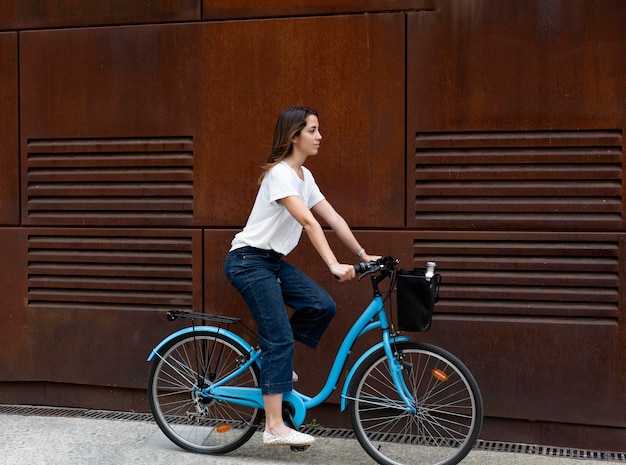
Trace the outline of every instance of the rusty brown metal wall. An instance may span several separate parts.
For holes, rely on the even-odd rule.
[[[6,32],[8,33],[0,33],[0,61],[3,65],[0,69],[0,139],[2,143],[0,147],[0,226],[19,225],[19,159],[16,155],[19,147],[18,128],[18,50],[16,33]]]
[[[163,309],[174,307],[251,317],[223,275],[222,264],[232,236],[245,221],[255,194],[258,167],[266,157],[276,116],[286,106],[301,102],[319,110],[325,142],[320,156],[308,163],[322,189],[371,251],[399,256],[407,268],[435,258],[445,279],[432,331],[418,337],[444,346],[464,360],[477,377],[485,398],[485,438],[582,447],[615,448],[626,439],[624,352],[624,240],[622,163],[624,118],[623,13],[617,0],[581,1],[563,8],[562,2],[417,0],[355,2],[261,0],[252,7],[241,1],[186,0],[138,4],[68,0],[39,2],[14,0],[0,10],[0,137],[0,251],[2,256],[0,327],[0,401],[145,410],[146,357],[156,341],[175,329],[162,318]],[[368,283],[335,283],[305,238],[290,260],[307,269],[336,297],[340,313],[317,351],[297,347],[296,358],[304,392],[315,391],[357,309],[369,300]],[[327,424],[345,424],[334,404],[317,412]],[[353,259],[330,237],[342,260]]]
[[[438,308],[441,321],[428,337],[464,355],[483,389],[487,414],[501,420],[488,424],[482,434],[509,440],[522,437],[528,442],[582,444],[592,435],[596,445],[615,447],[624,441],[624,301],[622,285],[624,273],[623,130],[626,120],[623,56],[626,39],[619,1],[579,2],[474,1],[470,2],[437,2],[437,13],[407,15],[407,227],[434,230],[421,232],[415,244],[416,257],[433,256],[446,273],[445,296]],[[508,420],[523,418],[537,422],[534,434],[524,434]],[[563,425],[555,435],[548,423],[555,421]],[[601,434],[595,427],[600,425],[616,427]]]

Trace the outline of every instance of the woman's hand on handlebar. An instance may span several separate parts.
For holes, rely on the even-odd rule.
[[[368,261],[364,261],[357,263],[353,265],[359,280],[360,280],[365,276],[369,274],[378,272],[383,271],[387,277],[389,274],[395,267],[399,262],[399,260],[389,256],[381,257],[375,260]]]
[[[355,270],[353,265],[343,264],[338,263],[330,266],[330,270],[337,280],[341,282],[344,282],[355,278],[356,274]]]
[[[354,265],[350,265],[338,263],[330,266],[330,270],[337,280],[341,282],[344,282],[355,278],[357,273]],[[374,255],[370,255],[365,253],[360,257],[361,263],[374,262],[382,258],[382,256]]]
[[[359,257],[361,262],[366,262],[375,261],[383,257],[379,255],[370,255],[366,253],[365,253]]]

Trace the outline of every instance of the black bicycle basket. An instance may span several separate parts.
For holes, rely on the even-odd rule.
[[[430,329],[434,306],[439,298],[439,286],[441,279],[441,275],[435,274],[430,280],[426,280],[424,271],[418,269],[410,270],[400,269],[397,273],[396,279],[397,297],[397,314],[398,326],[400,330],[425,332]]]

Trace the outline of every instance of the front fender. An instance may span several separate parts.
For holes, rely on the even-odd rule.
[[[248,342],[233,332],[226,329],[213,326],[196,326],[182,329],[168,336],[159,343],[151,352],[146,361],[152,361],[154,358],[164,346],[173,339],[181,335],[191,333],[195,333],[196,335],[217,334],[222,334],[232,339],[238,343],[248,352],[252,352],[253,349]]]
[[[356,362],[351,369],[347,377],[342,390],[341,397],[341,402],[340,406],[342,411],[344,411],[346,407],[347,396],[347,392],[350,385],[353,377],[356,372],[361,365],[367,357],[377,350],[381,349],[385,343],[381,342],[372,347],[361,356]],[[410,336],[399,336],[391,338],[390,343],[404,342],[410,339]]]

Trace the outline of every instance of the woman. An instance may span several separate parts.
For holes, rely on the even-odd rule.
[[[292,390],[294,339],[314,349],[337,309],[335,302],[319,285],[301,271],[282,259],[297,246],[303,229],[332,274],[342,283],[356,277],[353,265],[339,263],[330,247],[323,230],[314,213],[326,222],[350,251],[363,261],[379,258],[368,255],[354,236],[346,222],[334,209],[321,193],[310,171],[303,166],[309,156],[318,155],[321,137],[317,112],[305,107],[291,107],[284,111],[277,121],[271,154],[262,171],[259,191],[245,228],[235,236],[225,263],[225,271],[229,280],[242,296],[257,324],[262,355],[261,364],[261,382],[266,418],[263,440],[265,445],[309,445],[314,441],[313,437],[296,431],[286,426],[282,416],[282,395]],[[285,305],[294,309],[293,317],[288,318]]]

